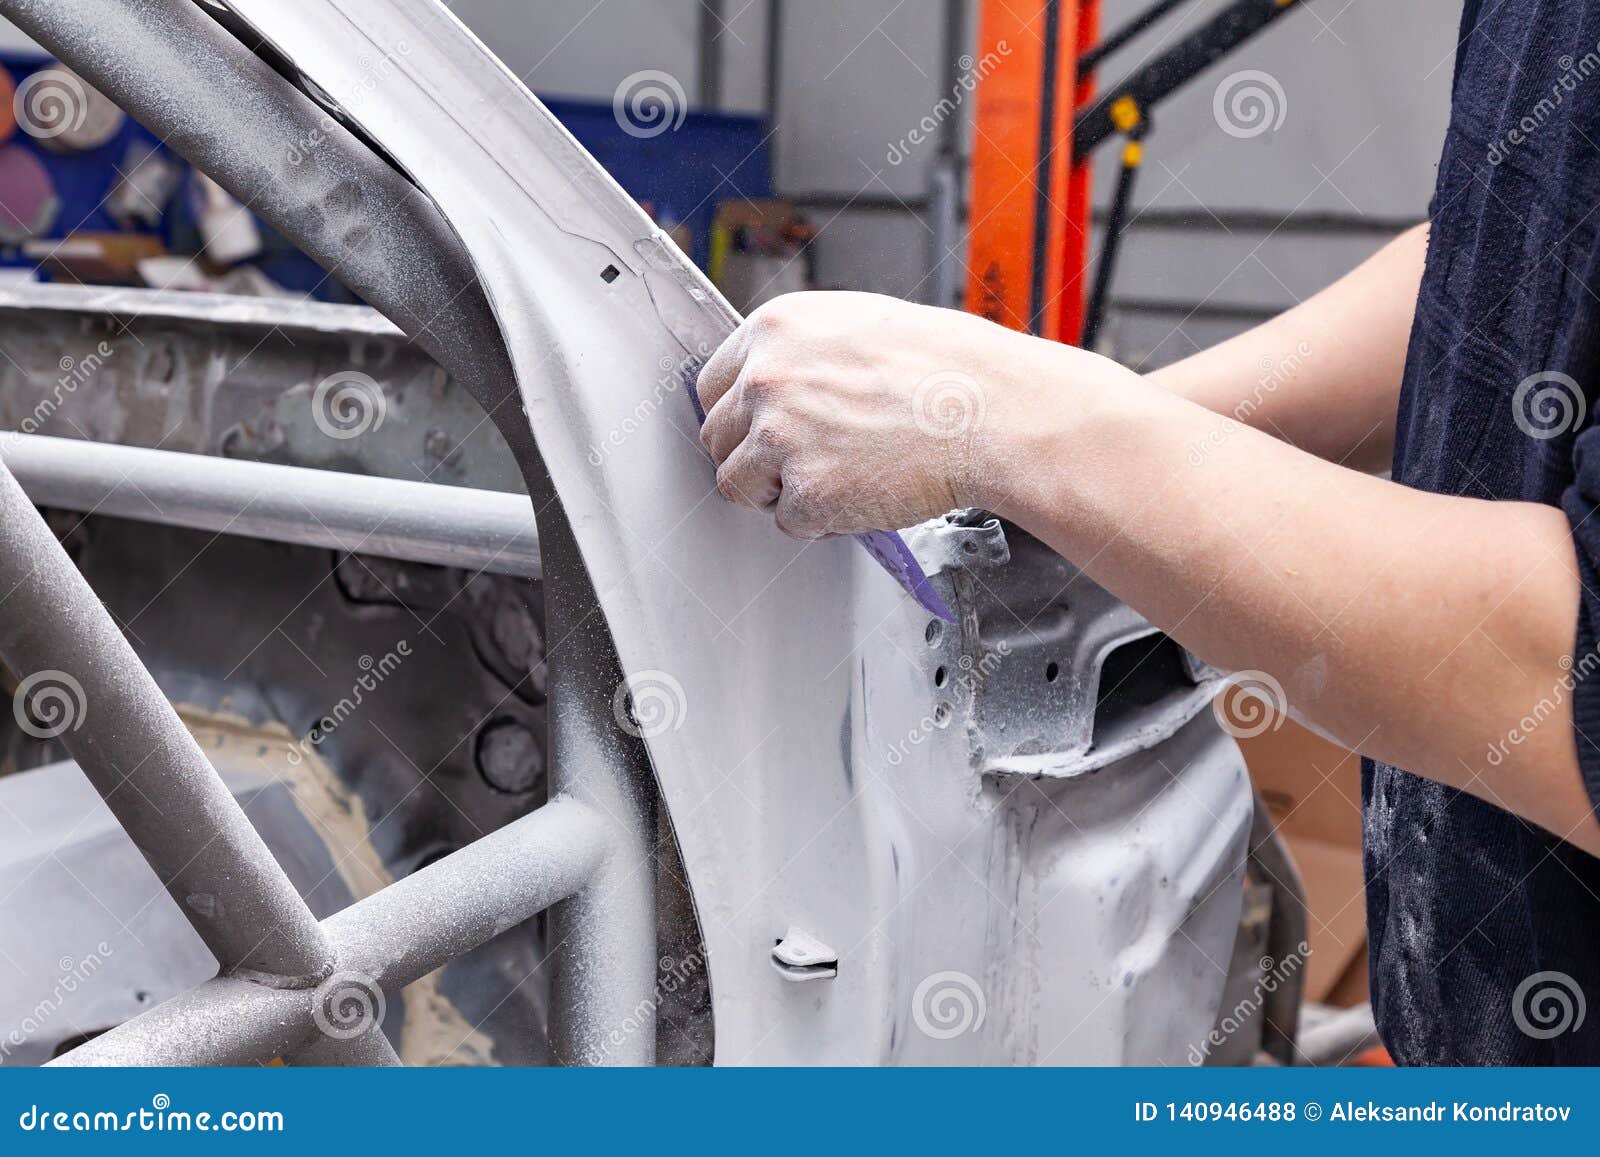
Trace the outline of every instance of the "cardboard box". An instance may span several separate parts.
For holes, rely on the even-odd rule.
[[[1365,900],[1361,847],[1360,758],[1286,719],[1278,726],[1240,744],[1254,782],[1301,873],[1309,910],[1306,999],[1345,1007],[1367,1000]]]

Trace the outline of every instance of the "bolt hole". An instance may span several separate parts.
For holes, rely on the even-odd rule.
[[[600,274],[602,280],[607,284],[614,283],[621,276],[620,271],[615,265],[608,265]]]
[[[945,667],[941,666],[936,669],[934,676],[934,684],[936,688],[941,688],[945,686],[948,678],[948,672]]]
[[[938,646],[942,641],[944,630],[944,624],[937,619],[929,622],[925,632],[925,639],[930,646]]]
[[[1048,663],[1045,669],[1045,678],[1047,682],[1054,683],[1058,679],[1060,672],[1059,664],[1053,661]]]

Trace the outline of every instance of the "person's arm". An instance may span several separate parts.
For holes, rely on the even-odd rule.
[[[1351,273],[1312,298],[1252,330],[1148,375],[1176,395],[1281,439],[1326,460],[1374,473],[1388,469],[1392,458],[1398,395],[1427,247],[1428,227],[1422,224],[1402,234]]]
[[[704,435],[725,497],[776,514],[780,528],[800,539],[906,526],[960,506],[988,507],[1031,531],[1199,655],[1226,671],[1262,670],[1283,684],[1293,714],[1356,750],[1487,799],[1597,854],[1600,836],[1577,762],[1570,697],[1555,690],[1568,678],[1581,590],[1567,518],[1554,507],[1430,495],[1335,465],[1196,405],[1101,357],[1011,332],[969,316],[861,294],[805,294],[778,300],[758,312],[706,367],[698,385],[709,413]],[[1555,692],[1555,710],[1495,762],[1489,749]]]

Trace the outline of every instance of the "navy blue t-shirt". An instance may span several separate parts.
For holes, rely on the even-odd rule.
[[[1571,0],[1467,0],[1456,66],[1452,117],[1430,213],[1432,233],[1400,402],[1393,476],[1410,487],[1446,494],[1561,505],[1572,521],[1583,585],[1570,686],[1552,686],[1551,702],[1572,702],[1580,766],[1592,800],[1600,800],[1600,642],[1600,428],[1594,423],[1600,375],[1600,5]],[[1492,805],[1385,765],[1368,763],[1364,770],[1365,857],[1374,1008],[1383,1038],[1397,1061],[1410,1064],[1600,1064],[1600,996],[1600,861]],[[1493,735],[1486,735],[1485,766],[1493,761]]]

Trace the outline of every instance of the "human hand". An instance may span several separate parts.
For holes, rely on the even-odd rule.
[[[781,530],[795,538],[810,539],[911,526],[961,506],[983,505],[987,490],[1004,482],[1005,449],[1026,425],[1070,404],[1068,393],[1050,380],[1073,355],[1126,374],[1108,361],[1013,332],[971,315],[862,293],[801,293],[776,299],[753,314],[704,367],[697,387],[707,415],[701,441],[718,465],[718,488],[726,499],[754,509],[772,511]]]

